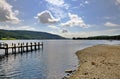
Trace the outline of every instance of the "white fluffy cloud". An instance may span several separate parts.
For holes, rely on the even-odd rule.
[[[0,29],[13,30],[34,30],[32,31],[36,30],[36,29],[30,26],[22,26],[16,27],[12,26],[7,25],[3,26],[0,26]]]
[[[87,24],[85,24],[82,18],[77,15],[69,13],[69,16],[70,20],[64,23],[61,23],[62,26],[67,26],[71,27],[78,26],[83,27],[87,27]]]
[[[63,8],[68,9],[69,7],[69,5],[64,2],[66,1],[62,0],[44,0],[46,1],[51,5],[59,7],[65,7]]]
[[[17,10],[13,11],[12,8],[13,6],[6,2],[6,0],[0,0],[0,22],[6,22],[19,23],[20,21],[16,16],[18,15],[19,11]]]
[[[65,18],[67,13],[66,12],[65,10],[68,10],[70,6],[71,5],[67,4],[64,0],[44,0],[48,3],[47,7],[49,11],[50,10],[54,15],[56,17],[60,19]]]
[[[48,8],[54,15],[56,17],[60,19],[64,18],[68,15],[67,14],[62,8],[54,6],[49,6]]]
[[[64,0],[46,0],[47,2],[53,5],[60,6],[64,4]]]
[[[40,13],[39,12],[36,18],[37,18],[40,20],[38,21],[44,24],[46,24],[55,23],[59,21],[59,19],[54,18],[50,11],[44,10],[46,11],[44,11]]]
[[[104,26],[113,27],[120,26],[120,25],[110,22],[106,22],[104,25]]]

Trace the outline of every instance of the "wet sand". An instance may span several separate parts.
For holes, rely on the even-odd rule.
[[[75,73],[74,73],[67,79],[120,79],[120,45],[97,45],[92,47],[91,47],[81,50],[76,53],[78,57],[80,65]]]

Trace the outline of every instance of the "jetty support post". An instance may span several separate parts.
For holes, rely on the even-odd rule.
[[[32,46],[33,46],[31,41],[30,46],[30,51],[32,52],[33,51]]]
[[[22,42],[20,47],[21,49],[21,54],[23,51],[22,45],[23,47]]]
[[[6,48],[5,49],[5,55],[8,55],[8,44],[5,44]]]
[[[36,42],[34,42],[34,50],[36,51],[37,50],[36,46]]]
[[[38,42],[38,51],[40,48],[40,42]]]
[[[14,44],[14,54],[16,54],[16,44]]]
[[[20,43],[18,43],[18,53],[20,53]]]
[[[22,48],[23,48],[23,52],[25,52],[24,47],[24,42]]]
[[[43,50],[43,41],[41,44]]]
[[[14,51],[13,47],[14,45],[12,42],[12,54]]]
[[[26,44],[26,52],[28,52],[29,51],[28,46],[28,41]]]

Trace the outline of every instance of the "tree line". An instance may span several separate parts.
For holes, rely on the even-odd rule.
[[[120,35],[115,35],[117,36],[100,36],[88,37],[84,38],[80,37],[76,37],[78,38],[74,37],[71,39],[76,40],[120,40]]]

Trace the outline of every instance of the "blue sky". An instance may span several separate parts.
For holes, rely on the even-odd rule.
[[[120,0],[0,0],[0,29],[15,30],[29,30],[46,32],[72,38],[73,37],[83,37],[105,35],[119,35],[120,33]]]

